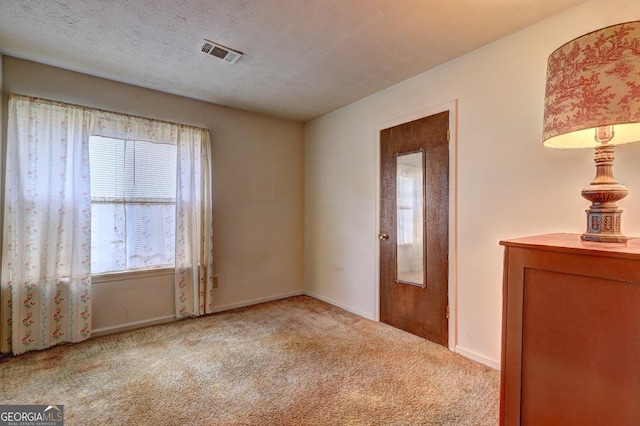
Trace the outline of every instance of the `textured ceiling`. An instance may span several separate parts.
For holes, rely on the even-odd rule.
[[[0,53],[188,97],[305,122],[384,89],[585,1],[583,0],[28,0],[1,0],[0,5]],[[246,54],[234,66],[199,52],[205,37]]]

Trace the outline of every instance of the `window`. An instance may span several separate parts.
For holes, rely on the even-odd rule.
[[[18,354],[68,341],[77,342],[90,337],[92,312],[91,286],[93,274],[164,268],[173,270],[175,293],[174,303],[176,319],[214,312],[214,287],[211,154],[209,133],[207,129],[107,111],[22,95],[9,94],[5,179],[5,198],[1,292],[4,305],[0,310],[0,352]]]
[[[89,140],[91,209],[91,273],[95,274],[143,269],[174,267],[175,261],[176,164],[177,152],[175,145],[135,140],[128,140],[91,136]]]
[[[414,177],[398,175],[397,206],[397,219],[398,225],[397,244],[402,245],[413,244],[414,240],[414,217],[415,181]]]

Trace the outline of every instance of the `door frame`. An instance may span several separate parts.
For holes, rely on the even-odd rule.
[[[376,229],[371,238],[376,238],[375,253],[376,301],[375,320],[380,322],[380,247],[378,236],[380,229],[380,183],[381,171],[380,132],[385,129],[400,125],[446,111],[449,111],[449,127],[450,131],[449,150],[449,213],[448,296],[450,312],[448,324],[448,349],[455,352],[458,340],[457,318],[458,314],[458,285],[457,248],[458,234],[457,219],[458,187],[457,183],[458,145],[458,99],[423,109],[386,121],[379,123],[376,127],[376,215],[375,219]]]

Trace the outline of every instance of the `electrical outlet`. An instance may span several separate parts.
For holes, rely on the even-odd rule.
[[[212,278],[212,286],[213,288],[217,288],[219,287],[219,283],[217,275]]]

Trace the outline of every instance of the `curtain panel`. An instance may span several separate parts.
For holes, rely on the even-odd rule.
[[[18,354],[37,349],[43,349],[59,343],[82,341],[90,336],[91,322],[90,287],[91,282],[90,259],[90,183],[89,179],[88,128],[89,114],[81,108],[53,102],[12,96],[9,101],[6,170],[6,177],[1,289],[2,299],[1,352]]]
[[[176,305],[176,314],[178,318],[213,313],[213,243],[211,157],[208,132],[201,132],[182,126],[178,131],[178,150],[176,212],[176,268],[175,275]]]
[[[213,237],[211,163],[209,131],[204,129],[18,95],[11,95],[9,100],[2,269],[0,284],[0,352],[18,354],[37,349],[42,349],[64,342],[79,342],[91,336],[91,209],[89,137],[93,135],[129,140],[137,140],[176,145],[178,154],[176,208],[175,278],[176,318],[212,313],[213,264],[212,243]]]

